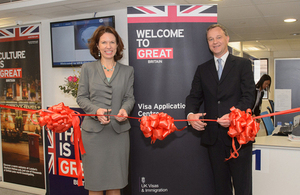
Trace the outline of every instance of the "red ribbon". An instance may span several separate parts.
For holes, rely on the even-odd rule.
[[[259,130],[259,123],[258,123],[253,119],[251,109],[247,109],[247,111],[242,111],[233,107],[232,106],[230,115],[229,116],[231,123],[229,129],[228,134],[232,139],[232,145],[233,151],[231,151],[231,153],[230,157],[225,160],[228,160],[232,158],[236,158],[239,156],[238,151],[241,147],[243,144],[247,144],[250,141],[254,141],[257,133]],[[236,149],[234,138],[236,138],[239,144],[240,145],[238,149]]]
[[[80,116],[98,116],[93,114],[80,114],[61,103],[51,107],[47,110],[38,110],[27,109],[3,105],[0,106],[4,108],[21,110],[34,113],[39,112],[40,116],[39,123],[42,126],[46,126],[46,129],[49,129],[56,133],[60,133],[64,132],[73,126],[73,138],[78,178],[78,186],[82,186],[82,170],[80,162],[79,148],[82,155],[85,153],[81,137],[80,122]],[[259,125],[254,119],[270,116],[300,112],[300,108],[296,108],[279,112],[261,116],[253,117],[251,115],[251,110],[248,108],[246,112],[232,107],[229,116],[231,123],[229,129],[228,134],[232,139],[232,146],[233,150],[230,156],[227,160],[239,157],[238,151],[244,143],[245,145],[250,141],[254,141],[256,135],[259,129]],[[143,116],[142,118],[132,117],[126,117],[140,120],[140,128],[146,138],[151,137],[151,143],[155,143],[156,139],[163,140],[170,134],[175,131],[181,131],[187,127],[178,130],[174,124],[175,121],[196,121],[194,120],[175,120],[167,114],[161,112],[161,113],[148,116]],[[240,146],[236,149],[234,138],[236,138]],[[217,121],[210,119],[198,119],[202,121]],[[118,116],[116,115],[102,115],[105,116]]]
[[[183,128],[179,130],[174,124],[174,119],[170,116],[167,114],[162,112],[158,114],[152,114],[149,116],[144,116],[139,120],[140,122],[140,128],[146,138],[151,137],[151,143],[155,143],[156,139],[163,140],[170,134],[175,131],[180,131],[186,128],[186,127]]]

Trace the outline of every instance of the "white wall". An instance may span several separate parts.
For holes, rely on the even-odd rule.
[[[91,18],[94,17],[94,12],[89,14],[72,16],[73,17],[56,18],[49,20],[45,20],[41,21],[41,34],[40,38],[41,42],[41,71],[42,93],[42,105],[45,110],[49,106],[57,105],[62,102],[67,106],[73,107],[77,105],[75,99],[71,95],[65,94],[59,89],[59,85],[64,84],[65,78],[69,76],[74,74],[73,69],[77,72],[81,68],[52,68],[51,48],[50,27],[50,22],[54,22],[59,21],[75,19]],[[97,13],[95,17],[114,15],[115,17],[115,26],[117,31],[122,38],[125,46],[124,55],[123,59],[120,62],[128,65],[128,46],[127,19],[127,12],[126,8],[121,10],[117,10],[105,12]]]

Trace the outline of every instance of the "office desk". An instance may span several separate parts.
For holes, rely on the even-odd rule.
[[[269,147],[277,147],[283,149],[292,149],[299,150],[300,152],[300,142],[294,141],[289,141],[287,136],[260,136],[262,137],[257,137],[256,136],[254,145],[256,146]]]
[[[300,142],[293,142],[288,140],[287,136],[264,136],[256,138],[256,142],[253,147],[253,195],[280,195],[285,194],[292,195],[296,195],[300,194]]]

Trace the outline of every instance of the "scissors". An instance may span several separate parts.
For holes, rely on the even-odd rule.
[[[201,120],[202,119],[203,121],[204,117],[204,114],[202,112],[202,117],[201,115],[199,119]]]
[[[107,113],[106,117],[108,121],[109,119],[108,113],[109,115],[109,113],[108,108],[106,113]]]

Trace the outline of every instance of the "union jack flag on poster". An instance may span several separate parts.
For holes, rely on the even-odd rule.
[[[32,39],[38,39],[39,37],[39,24],[35,24],[37,25],[33,25],[12,27],[0,29],[0,42],[5,42],[16,41]]]
[[[57,173],[57,165],[56,160],[57,162],[56,155],[56,141],[55,133],[49,130],[47,131],[46,131],[49,143],[48,144],[48,154],[49,158],[48,165],[48,171],[49,175],[51,173],[54,175],[58,174]]]
[[[175,6],[144,6],[128,7],[127,12],[128,23],[164,23],[185,22],[200,22],[217,23],[217,5],[177,5],[179,6],[173,5]]]

